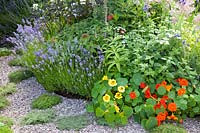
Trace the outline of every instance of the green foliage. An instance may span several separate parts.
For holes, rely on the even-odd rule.
[[[5,48],[0,48],[0,57],[4,56],[8,56],[12,53],[9,49]]]
[[[0,123],[2,123],[7,126],[10,127],[13,125],[13,120],[8,117],[4,116],[0,116]]]
[[[0,124],[0,132],[3,133],[13,133],[13,132],[10,127],[7,126],[1,123]]]
[[[5,98],[6,97],[0,96],[0,109],[2,109],[9,105],[9,101]]]
[[[9,73],[8,77],[11,83],[12,82],[17,83],[21,82],[21,81],[29,78],[33,76],[33,73],[31,71],[27,70],[17,70],[17,71]]]
[[[33,99],[31,106],[32,104],[32,108],[43,109],[51,108],[52,107],[60,103],[61,101],[62,103],[62,101],[61,97],[54,95],[44,94],[40,96],[34,100]]]
[[[176,126],[178,125],[168,124],[164,124],[160,126],[155,128],[149,132],[152,133],[187,133],[187,129],[186,131],[183,127]]]
[[[21,59],[17,58],[15,58],[11,60],[8,62],[9,67],[10,66],[24,66],[24,65]]]
[[[30,112],[25,116],[22,118],[21,123],[24,125],[32,125],[36,124],[47,123],[51,121],[55,118],[56,115],[54,110],[49,109],[47,110],[41,110],[37,111],[39,110],[35,110],[31,112]]]
[[[78,130],[83,128],[87,126],[88,124],[89,126],[89,121],[88,116],[84,114],[85,115],[70,116],[69,116],[58,118],[55,123],[58,129],[62,130],[66,129],[64,130]]]
[[[16,92],[16,84],[12,83],[9,83],[5,86],[0,87],[0,96],[5,96],[9,94],[14,94],[12,93]]]

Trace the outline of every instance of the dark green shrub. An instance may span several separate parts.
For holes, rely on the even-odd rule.
[[[23,65],[22,61],[18,58],[14,58],[14,59],[9,61],[8,64],[10,66],[23,66]]]
[[[34,100],[33,100],[32,104],[32,108],[43,109],[51,108],[52,107],[58,104],[62,101],[61,97],[54,95],[44,94],[40,96],[36,99]]]
[[[8,117],[4,116],[0,116],[0,123],[2,123],[9,127],[11,127],[13,124],[13,120]]]
[[[13,133],[13,132],[10,127],[7,126],[1,123],[0,124],[0,133]]]
[[[161,125],[157,127],[150,131],[150,133],[187,133],[187,130],[182,127],[176,126],[172,124],[165,124]]]
[[[2,109],[9,105],[9,101],[5,98],[6,97],[0,96],[0,109]]]
[[[9,83],[5,86],[0,87],[0,96],[5,96],[9,94],[11,94],[15,92],[16,92],[16,84],[12,83]]]
[[[89,120],[87,116],[88,115],[79,115],[75,116],[71,116],[65,117],[60,118],[55,122],[58,129],[62,130],[66,129],[69,130],[73,129],[74,130],[78,130],[87,126],[88,124],[89,126]]]
[[[28,113],[23,119],[22,118],[21,124],[26,125],[37,124],[50,122],[51,120],[55,118],[56,115],[54,110],[49,109],[47,110],[43,110],[35,111],[37,110]]]
[[[18,70],[14,72],[11,72],[8,76],[8,77],[10,81],[11,82],[18,83],[23,80],[27,79],[33,76],[33,73],[31,71],[27,70]]]
[[[3,56],[8,56],[12,53],[9,49],[5,48],[0,48],[0,57]]]

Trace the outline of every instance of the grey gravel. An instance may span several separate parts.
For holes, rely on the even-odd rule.
[[[13,118],[15,123],[13,127],[14,133],[78,133],[76,132],[85,133],[145,133],[145,131],[141,126],[141,125],[135,122],[131,119],[129,120],[129,124],[123,127],[111,128],[107,126],[102,126],[97,124],[93,115],[90,115],[91,123],[91,124],[84,128],[79,131],[67,130],[69,131],[65,130],[61,131],[57,129],[55,124],[54,123],[50,123],[33,125],[21,125],[20,122],[21,118],[29,112],[31,111],[31,104],[32,100],[36,98],[42,94],[47,93],[45,89],[36,81],[36,78],[32,77],[17,84],[17,91],[15,94],[8,96],[8,99],[11,103],[11,105],[4,110],[0,111],[1,115],[4,115]],[[82,114],[86,113],[85,105],[87,104],[87,101],[80,99],[70,99],[62,96],[63,102],[53,107],[54,111],[55,110],[58,117],[63,116],[68,116]],[[20,67],[10,67],[7,65],[8,61],[12,59],[12,55],[7,57],[0,57],[0,80],[1,78],[0,86],[5,84],[9,82],[7,76],[9,72],[14,71],[18,69],[20,69]],[[192,118],[187,118],[183,125],[188,131],[190,133],[199,133],[200,131],[200,118],[196,117],[198,118],[190,119]]]

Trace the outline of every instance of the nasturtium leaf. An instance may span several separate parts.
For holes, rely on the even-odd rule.
[[[187,90],[190,94],[191,93],[193,92],[193,88],[192,87],[188,87]]]
[[[157,91],[158,91],[159,96],[160,95],[164,95],[166,93],[166,89],[162,86],[160,86]]]
[[[124,114],[125,116],[130,117],[133,113],[133,108],[128,106],[124,106],[123,108]]]
[[[134,119],[133,120],[139,123],[140,123],[141,119],[140,120],[140,115],[138,114],[134,114],[134,118],[133,116]]]
[[[131,79],[131,81],[132,81],[137,85],[139,86],[141,82],[143,82],[144,81],[142,75],[139,73],[135,73]]]
[[[136,113],[139,113],[141,111],[142,107],[143,106],[137,106],[134,108]]]
[[[197,103],[200,103],[200,95],[195,95],[194,98]]]
[[[139,97],[140,96],[140,92],[139,91],[135,89],[134,92],[136,93],[136,97]]]
[[[125,101],[128,102],[132,101],[130,100],[130,96],[128,95],[125,96]]]
[[[158,122],[157,124],[157,119],[154,117],[150,117],[146,122],[145,126],[147,130],[149,130],[157,126]]]
[[[91,94],[93,98],[97,98],[98,94],[98,88],[96,87],[94,87],[91,92]]]
[[[152,105],[148,105],[145,107],[145,111],[148,116],[153,116],[151,115],[155,114],[154,106]]]
[[[92,103],[88,103],[90,104],[87,104],[86,108],[88,113],[89,111],[90,113],[94,112],[94,108]]]
[[[115,114],[113,113],[105,113],[104,118],[105,116],[105,120],[109,123],[112,123],[115,119]]]
[[[156,101],[154,99],[150,98],[146,100],[146,104],[149,105],[147,104],[151,105],[155,105],[156,103]]]
[[[115,80],[116,79],[121,77],[121,74],[120,73],[116,73],[114,76]]]
[[[199,107],[195,107],[192,109],[194,113],[199,113],[200,112],[200,108]]]
[[[174,91],[170,91],[168,94],[168,97],[172,99],[175,99],[175,92]]]
[[[136,98],[134,99],[133,99],[131,103],[132,103],[132,106],[136,106],[138,104],[139,100],[140,99]]]
[[[196,93],[200,94],[200,88],[196,88],[195,91]]]
[[[104,95],[108,89],[104,86],[100,88],[98,89],[100,90],[98,90],[100,94],[100,95]]]
[[[102,117],[104,114],[104,112],[101,108],[97,107],[96,110],[96,116],[98,117]]]
[[[121,123],[122,125],[126,125],[128,122],[128,117],[124,116],[121,116]]]
[[[117,81],[117,85],[120,86],[126,86],[128,84],[128,80],[125,78],[117,78],[116,81]]]
[[[165,111],[165,108],[162,106],[161,108],[157,109],[156,110],[156,114],[160,114],[158,113],[163,112]]]
[[[196,105],[196,100],[195,102],[194,98],[189,97],[188,100],[188,106],[193,107],[197,106]]]
[[[142,127],[146,129],[146,125],[147,119],[142,119],[141,123]]]

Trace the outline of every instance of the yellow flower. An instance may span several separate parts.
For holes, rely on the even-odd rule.
[[[125,88],[128,88],[128,85],[126,85]]]
[[[115,95],[115,98],[120,99],[122,98],[122,94],[119,92],[118,91]]]
[[[168,92],[172,89],[172,84],[168,85],[165,86],[165,87]]]
[[[109,102],[110,100],[110,96],[107,94],[106,93],[103,97],[103,101],[105,102]]]
[[[108,80],[108,76],[104,75],[106,76],[103,76],[102,80]]]
[[[124,93],[125,91],[125,87],[123,86],[119,86],[118,89],[119,92]]]
[[[112,79],[109,79],[108,82],[109,86],[113,87],[117,85],[117,84],[116,80]]]
[[[120,109],[117,105],[114,105],[115,109],[116,112],[119,113]]]

